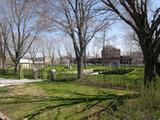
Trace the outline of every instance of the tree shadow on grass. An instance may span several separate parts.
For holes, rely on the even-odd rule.
[[[22,118],[25,119],[30,120],[37,116],[49,111],[59,108],[58,109],[66,108],[76,105],[84,103],[89,103],[79,112],[75,112],[74,115],[79,114],[91,109],[92,108],[98,104],[104,101],[110,100],[111,101],[107,104],[109,105],[104,106],[104,108],[89,115],[85,116],[82,117],[82,120],[90,117],[97,114],[98,115],[102,112],[110,107],[111,108],[115,111],[118,105],[122,105],[124,102],[124,100],[133,98],[137,98],[139,96],[135,95],[118,95],[118,96],[113,94],[109,94],[104,96],[99,95],[101,96],[96,95],[98,96],[87,97],[86,94],[84,98],[83,94],[81,97],[75,98],[63,98],[51,99],[48,101],[62,101],[62,103],[57,105],[49,105],[26,115]],[[68,118],[72,116],[72,114],[67,116],[65,117]]]
[[[69,82],[67,83],[76,81],[76,78],[68,79],[62,78],[64,79],[58,79],[50,81],[52,80],[46,80],[46,82],[54,83],[55,82],[60,82],[65,83]]]

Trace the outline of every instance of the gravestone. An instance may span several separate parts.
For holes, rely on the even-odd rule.
[[[33,68],[33,74],[32,72],[33,78],[34,79],[38,79],[37,73],[37,69],[35,68]]]
[[[50,75],[52,75],[50,77],[51,81],[57,80],[56,79],[56,71],[57,70],[53,69],[50,71]]]
[[[19,79],[23,79],[24,75],[23,77],[23,65],[19,65],[19,74],[18,75]]]
[[[72,68],[71,64],[69,62],[68,64],[68,69],[71,70]]]

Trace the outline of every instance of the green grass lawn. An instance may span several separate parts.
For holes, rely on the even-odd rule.
[[[30,120],[77,120],[81,119],[98,120],[106,120],[109,112],[114,112],[116,108],[118,110],[113,115],[118,117],[118,119],[128,118],[121,116],[122,112],[131,112],[128,114],[132,114],[132,112],[137,115],[142,111],[144,115],[151,108],[155,108],[147,105],[151,105],[154,103],[146,103],[149,101],[153,101],[149,99],[151,95],[156,92],[151,93],[149,97],[145,98],[141,97],[137,103],[137,99],[130,99],[136,95],[137,97],[137,92],[132,92],[142,90],[143,86],[143,67],[120,67],[123,68],[133,68],[135,71],[122,75],[105,75],[101,74],[95,75],[88,74],[84,76],[83,80],[77,80],[75,70],[76,72],[76,65],[73,65],[71,70],[69,70],[63,66],[46,67],[39,71],[40,78],[44,79],[45,81],[37,83],[31,83],[23,85],[6,87],[7,88],[0,87],[0,111],[6,115],[10,118],[16,120],[21,120],[27,118]],[[86,69],[108,70],[112,69],[108,66],[96,65],[89,65]],[[48,71],[53,68],[57,70],[56,79],[54,82],[48,81],[49,77],[49,73]],[[159,97],[156,99],[157,95],[153,96],[155,104],[159,104]],[[143,108],[137,112],[135,107],[138,107],[143,104]],[[4,77],[9,78],[13,76],[4,76],[0,75],[0,77]],[[110,114],[108,119],[112,119],[112,114]],[[157,114],[159,113],[159,109],[158,109],[156,113]],[[26,74],[26,78],[27,77],[31,76]],[[130,103],[135,103],[133,104],[130,107]],[[129,111],[131,107],[132,111]],[[96,117],[100,115],[102,117]],[[139,116],[144,116],[140,114]],[[123,102],[123,106],[121,106]],[[129,117],[133,117],[132,115]]]
[[[71,71],[63,66],[58,66],[42,68],[39,72],[40,78],[44,79],[45,81],[37,83],[31,83],[23,85],[14,86],[6,87],[0,87],[0,111],[6,115],[10,118],[14,120],[21,120],[28,117],[28,120],[77,120],[81,119],[96,120],[110,120],[114,119],[121,120],[126,120],[130,119],[137,120],[145,119],[150,120],[152,119],[159,120],[160,97],[159,86],[155,89],[151,88],[146,91],[142,91],[143,85],[143,67],[120,67],[123,68],[133,68],[135,71],[122,75],[111,75],[98,74],[96,75],[86,74],[82,80],[77,81],[76,76],[76,65],[73,65]],[[89,65],[86,69],[99,70],[111,70],[111,67],[107,66],[97,65]],[[57,70],[56,81],[53,82],[49,81],[49,73],[48,71],[53,68]],[[5,75],[0,75],[0,77],[9,78],[13,78],[12,74],[4,76]],[[26,78],[31,76],[26,74]],[[158,82],[157,85],[160,85]]]
[[[129,67],[119,67],[121,68],[128,69],[133,69],[135,70],[127,74],[123,75],[112,75],[114,74],[107,75],[103,74],[93,75],[85,75],[83,84],[84,83],[90,85],[97,85],[105,87],[108,86],[114,87],[113,86],[117,87],[128,88],[143,87],[143,67],[131,67],[127,66]],[[77,77],[76,69],[76,65],[72,65],[72,69],[70,70],[66,68],[64,67],[66,66],[55,65],[57,66],[49,66],[42,69],[38,70],[38,78],[41,79],[49,80],[50,78],[50,72],[48,72],[52,69],[56,69],[57,70],[56,77],[57,81],[75,81]],[[96,65],[89,65],[88,64],[87,69],[98,70],[109,70],[112,68],[108,66],[103,66],[99,64],[94,64]],[[24,70],[23,73],[24,74],[23,77],[25,78],[32,79],[32,70]],[[0,75],[0,77],[7,78],[14,78],[14,76],[12,75]]]
[[[7,87],[8,88],[0,88],[0,111],[7,115],[10,118],[16,120],[21,120],[27,117],[31,119],[32,120],[54,120],[52,119],[64,120],[68,119],[69,120],[76,120],[100,110],[107,106],[107,104],[108,104],[114,101],[119,96],[133,94],[136,92],[133,92],[125,90],[120,90],[108,89],[91,87],[69,82],[41,82],[37,83],[31,83],[23,85]]]
[[[8,89],[3,87],[0,87],[0,94],[3,93],[9,92],[8,91]]]
[[[106,87],[106,86],[115,87],[130,88],[138,88],[136,87],[142,88],[143,86],[143,68],[137,68],[139,67],[135,68],[135,70],[127,74],[123,75],[105,75],[101,74],[95,75],[86,75],[84,79],[84,83],[91,85],[101,86]]]

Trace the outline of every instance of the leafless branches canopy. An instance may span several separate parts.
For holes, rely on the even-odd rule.
[[[136,34],[135,38],[138,42],[142,50],[144,58],[145,70],[145,84],[152,79],[155,75],[155,67],[158,74],[159,72],[158,64],[158,59],[160,51],[160,7],[154,6],[154,9],[151,8],[151,3],[159,0],[5,0],[1,0],[0,11],[0,43],[1,47],[0,51],[0,55],[4,56],[5,49],[2,48],[7,48],[9,54],[11,58],[15,65],[15,72],[16,72],[20,60],[26,53],[36,38],[40,31],[44,29],[48,31],[59,30],[63,32],[69,36],[72,41],[73,46],[76,58],[78,75],[79,79],[83,77],[83,65],[86,51],[86,47],[89,43],[95,36],[99,32],[105,29],[108,29],[108,27],[112,22],[115,17],[118,17],[126,23],[133,29]],[[54,56],[52,55],[50,50],[50,56]]]
[[[104,26],[105,26],[109,25],[109,21],[107,20],[111,13],[103,14],[102,14],[104,11],[103,12],[97,9],[97,7],[100,7],[102,3],[98,0],[61,0],[57,1],[53,1],[55,2],[50,1],[49,3],[51,7],[49,10],[44,16],[48,18],[50,22],[51,21],[55,23],[53,24],[59,29],[64,32],[68,34],[72,40],[75,52],[75,54],[77,62],[78,74],[78,78],[84,77],[83,76],[83,61],[85,49],[88,44],[92,39],[95,35],[95,34],[104,28]]]
[[[4,0],[4,6],[8,6],[2,11],[1,10],[1,15],[4,15],[0,22],[1,22],[2,25],[1,26],[7,30],[8,34],[4,36],[6,36],[6,37],[5,41],[4,41],[9,54],[11,58],[15,65],[15,73],[17,73],[17,70],[20,59],[24,56],[36,38],[38,33],[39,33],[39,27],[37,23],[38,19],[38,17],[36,17],[35,7],[34,7],[36,2],[29,1],[25,0],[20,1],[18,0]],[[7,39],[8,38],[10,39]]]
[[[155,76],[154,69],[157,65],[155,64],[157,64],[160,51],[160,7],[157,8],[151,11],[150,10],[150,3],[155,1],[143,0],[116,0],[118,1],[112,0],[100,0],[107,6],[105,7],[109,8],[125,22],[134,30],[138,38],[138,41],[140,45],[143,52],[144,57],[145,71],[145,84],[147,84],[147,82],[151,81],[154,76]]]
[[[7,51],[5,42],[8,38],[8,31],[6,27],[6,25],[4,25],[0,24],[0,63],[2,68],[6,67],[5,66],[6,58]]]

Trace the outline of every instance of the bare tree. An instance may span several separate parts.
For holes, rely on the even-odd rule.
[[[17,74],[17,71],[20,60],[26,53],[36,38],[38,33],[39,32],[38,27],[39,24],[37,24],[38,20],[37,21],[38,17],[36,17],[34,5],[35,5],[33,1],[29,1],[25,0],[21,1],[17,0],[9,0],[5,2],[5,6],[6,4],[8,6],[6,10],[2,11],[5,12],[2,14],[5,14],[4,19],[6,22],[8,26],[9,30],[9,39],[6,39],[5,41],[6,47],[11,58],[14,63],[15,69],[15,74]]]
[[[83,67],[85,51],[86,47],[90,41],[91,41],[95,34],[101,30],[104,26],[108,25],[108,23],[110,22],[106,21],[108,15],[109,16],[112,14],[100,14],[103,13],[96,9],[96,7],[101,5],[100,1],[98,0],[58,0],[60,1],[53,1],[52,4],[50,2],[51,8],[50,10],[44,16],[49,18],[50,20],[54,22],[57,28],[64,32],[68,34],[72,40],[74,48],[77,64],[78,77],[79,79],[83,77]],[[51,10],[53,7],[55,9]],[[54,12],[57,11],[57,13]]]
[[[106,44],[110,44],[107,42],[109,42],[107,36],[107,30],[105,27],[99,34],[99,36],[102,36],[98,38],[97,36],[95,39],[93,45],[94,51],[93,49],[94,53],[94,57],[97,58],[97,54],[98,55],[100,51],[98,50],[102,50],[106,45]],[[95,51],[95,49],[96,49],[96,50]]]
[[[51,65],[53,66],[54,65],[55,55],[55,43],[52,41],[48,41],[47,44],[47,48],[46,49],[47,55],[50,60]]]
[[[45,66],[46,62],[47,52],[47,42],[45,38],[44,40],[44,36],[41,36],[41,38],[40,36],[36,42],[36,44],[39,48],[39,57],[37,54],[37,58],[40,58],[38,59],[40,60],[36,59],[39,61],[42,61],[44,66]]]
[[[92,46],[92,50],[91,50],[94,58],[97,58],[100,53],[100,51],[101,51],[103,47],[102,48],[103,44],[102,46],[103,42],[103,40],[100,36],[100,38],[96,37],[93,41]]]
[[[64,46],[67,56],[67,57],[69,61],[69,69],[70,69],[73,61],[74,51],[74,50],[73,46],[72,41],[64,41]]]
[[[153,79],[155,75],[154,68],[157,68],[158,59],[160,51],[160,7],[153,7],[156,9],[152,10],[151,10],[149,6],[149,2],[156,2],[156,0],[155,1],[151,0],[150,1],[146,0],[119,0],[115,1],[111,0],[101,0],[106,6],[106,8],[109,8],[134,30],[137,36],[137,40],[142,50],[144,58],[144,66],[145,64],[144,73],[144,83],[145,85],[153,80]]]
[[[43,62],[44,67],[46,63],[46,50],[47,49],[43,48],[41,50]]]
[[[36,42],[38,41],[34,41],[32,45],[31,46],[28,51],[31,59],[33,63],[34,66],[38,53],[40,52],[40,48],[38,43]]]
[[[140,47],[136,40],[138,38],[134,38],[137,36],[135,36],[135,32],[131,31],[128,31],[127,29],[126,34],[124,34],[124,36],[123,41],[124,39],[123,43],[124,47],[124,51],[125,55],[127,55],[131,56],[132,53],[137,51],[141,51]]]
[[[6,25],[2,25],[0,22],[0,63],[2,68],[4,69],[5,67],[6,57],[7,51],[6,46],[4,40],[5,42],[8,38],[8,30]]]
[[[62,65],[63,57],[61,53],[61,51],[59,47],[58,46],[57,50],[59,57],[60,62],[59,60],[60,64],[61,65]]]
[[[54,65],[55,61],[55,48],[53,46],[50,50],[50,54],[49,58],[50,56],[52,67]]]
[[[85,48],[84,51],[83,64],[85,70],[87,67],[87,52],[86,54],[87,50],[86,49],[88,48]]]

